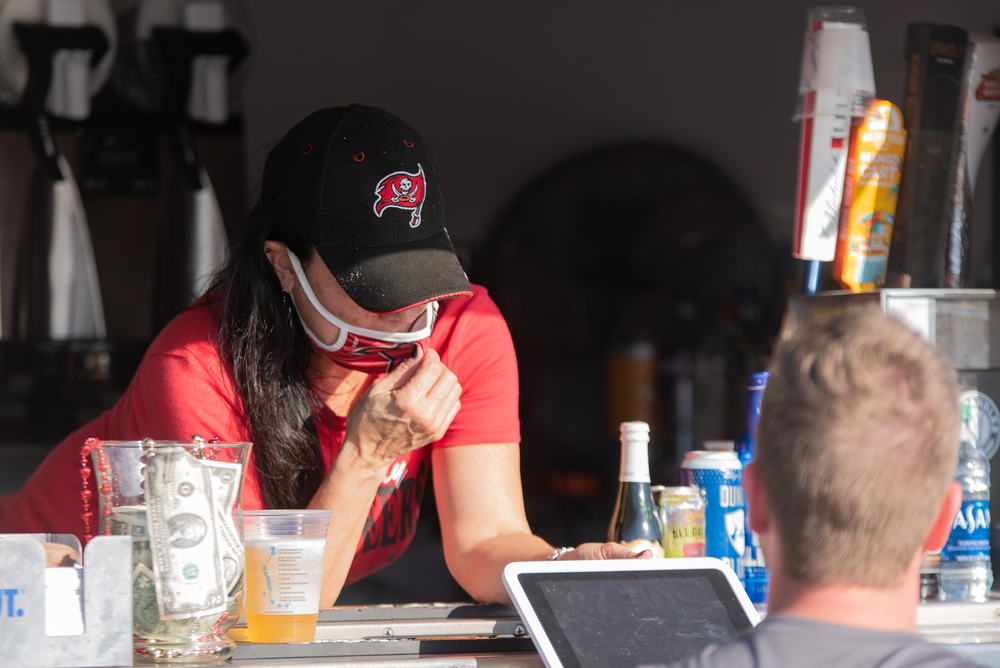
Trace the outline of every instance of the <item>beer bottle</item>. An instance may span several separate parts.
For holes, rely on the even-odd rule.
[[[620,543],[636,553],[649,549],[657,557],[663,557],[660,529],[651,493],[648,456],[649,426],[644,422],[623,422],[620,428],[621,450],[620,487],[608,534],[608,541]]]

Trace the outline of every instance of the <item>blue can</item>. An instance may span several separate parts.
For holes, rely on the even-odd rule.
[[[687,453],[681,467],[681,485],[695,485],[702,489],[706,499],[705,528],[706,556],[721,559],[735,571],[741,582],[745,583],[744,554],[746,546],[745,535],[745,499],[742,486],[742,466],[735,452],[693,451]]]

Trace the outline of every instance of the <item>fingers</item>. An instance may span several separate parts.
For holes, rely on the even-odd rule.
[[[406,359],[399,363],[388,375],[383,378],[377,379],[372,385],[384,386],[389,390],[397,390],[406,385],[417,372],[421,366],[421,361],[425,356],[421,347],[417,345],[415,356]]]
[[[622,545],[615,543],[607,543],[602,546],[605,559],[627,559],[638,558],[643,559],[654,558],[655,555],[652,549],[646,549],[637,552],[629,549]]]
[[[428,405],[436,419],[436,423],[433,429],[435,441],[442,438],[462,406],[460,400],[463,389],[454,373],[445,368],[443,372],[429,392],[427,397]]]
[[[621,559],[634,558],[638,555],[624,546],[617,543],[604,543],[601,547],[601,559]]]
[[[428,395],[443,373],[451,373],[441,361],[437,352],[433,350],[427,350],[419,362],[413,362],[416,371],[407,378],[405,383],[398,388],[412,393],[417,397],[423,397]]]
[[[442,438],[461,408],[461,402],[456,399],[451,409],[445,418],[439,432],[436,437],[435,441]]]
[[[421,361],[416,363],[412,374],[404,374],[399,378],[403,381],[395,391],[397,401],[407,412],[422,413],[428,422],[423,426],[431,431],[436,431],[438,426],[437,422],[444,422],[446,427],[457,412],[454,407],[461,395],[462,389],[455,375],[441,362],[437,352],[429,349]]]
[[[437,406],[438,410],[443,413],[450,409],[453,404],[459,400],[462,392],[462,388],[455,374],[442,365],[442,373],[434,384],[428,391],[426,396],[429,403]]]
[[[407,387],[418,394],[425,393],[433,385],[444,366],[440,361],[438,353],[432,350],[424,351],[418,345],[415,356],[402,361],[387,375],[376,380],[372,384],[376,392],[387,391],[397,391]],[[422,376],[416,381],[418,375]]]
[[[48,542],[44,542],[43,545],[45,549],[46,557],[46,567],[50,568],[62,566],[71,565],[75,562],[77,555],[75,551],[71,547],[61,544]]]
[[[402,362],[395,370],[373,382],[363,398],[353,406],[348,416],[345,440],[353,443],[363,461],[382,465],[408,452],[441,439],[461,408],[462,389],[455,375],[442,362],[436,350],[426,350],[423,354]]]
[[[578,546],[574,551],[568,552],[561,557],[560,560],[569,560],[608,559],[615,558],[615,548],[622,547],[618,545],[610,543],[585,543]]]
[[[648,549],[637,553],[631,551],[624,546],[617,543],[586,543],[581,545],[574,551],[566,554],[561,558],[568,559],[587,559],[604,560],[609,559],[652,558],[655,556],[652,551]]]
[[[461,388],[456,382],[446,399],[440,402],[428,402],[426,410],[412,416],[411,421],[420,431],[428,435],[428,442],[435,442],[442,439],[461,408],[460,396]]]

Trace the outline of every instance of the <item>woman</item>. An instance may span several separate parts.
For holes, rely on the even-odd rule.
[[[509,602],[500,575],[507,562],[551,558],[608,558],[634,556],[616,544],[586,544],[574,551],[554,548],[531,533],[525,519],[519,474],[516,361],[504,320],[482,287],[469,285],[444,228],[443,202],[438,171],[422,138],[403,121],[377,108],[355,106],[317,111],[293,128],[269,154],[263,175],[260,206],[254,208],[242,238],[208,295],[172,321],[150,346],[128,390],[111,410],[67,438],[43,463],[19,493],[0,499],[0,531],[82,532],[78,450],[85,438],[187,440],[194,434],[255,443],[244,486],[244,508],[322,508],[334,510],[328,534],[321,606],[333,606],[343,586],[398,558],[412,538],[427,475],[432,464],[446,560],[455,579],[477,600]]]

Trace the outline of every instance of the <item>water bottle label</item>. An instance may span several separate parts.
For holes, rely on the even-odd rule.
[[[985,500],[964,501],[954,520],[952,529],[947,542],[941,552],[941,562],[976,562],[990,559],[990,544],[989,539],[990,517],[989,502]]]

